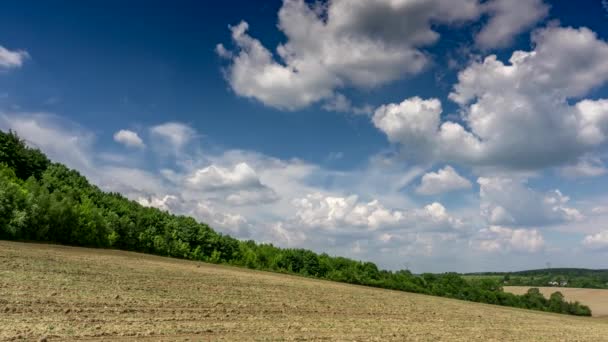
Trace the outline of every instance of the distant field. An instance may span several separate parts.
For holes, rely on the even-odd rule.
[[[538,287],[542,294],[547,298],[553,293],[558,291],[562,293],[567,301],[577,301],[590,307],[594,317],[608,317],[608,290],[600,289],[585,289],[577,288],[555,287]],[[503,290],[516,294],[525,294],[530,287],[528,286],[506,286]]]
[[[608,320],[545,313],[358,286],[159,257],[127,252],[7,242],[0,241],[0,340],[26,339],[35,340],[45,335],[48,340],[149,340],[232,341],[255,340],[397,341],[602,341],[608,336]]]
[[[461,277],[467,280],[487,279],[500,280],[501,280],[505,277],[501,275],[472,275],[464,274],[466,275],[461,275]]]

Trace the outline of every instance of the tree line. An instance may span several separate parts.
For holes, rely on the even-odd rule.
[[[145,207],[116,193],[103,192],[76,171],[51,161],[38,149],[30,148],[13,132],[0,132],[0,239],[45,242],[88,247],[111,248],[214,263],[221,263],[261,270],[288,273],[329,280],[507,306],[586,316],[592,315],[589,308],[577,302],[568,302],[558,293],[547,299],[533,291],[521,296],[504,292],[499,281],[491,279],[467,280],[455,273],[416,275],[407,270],[392,271],[379,269],[374,263],[358,261],[325,253],[319,254],[304,249],[280,248],[271,244],[242,241],[215,231],[207,225],[190,217],[175,215],[155,208]]]
[[[504,284],[512,286],[529,286],[533,287],[544,286],[554,286],[580,288],[604,289],[608,289],[608,270],[604,269],[563,268],[548,268],[544,269],[530,270],[512,272],[486,272],[466,274],[465,277],[479,277],[502,278]]]

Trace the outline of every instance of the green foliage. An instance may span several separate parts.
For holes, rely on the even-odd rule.
[[[8,133],[1,132],[0,137],[0,163],[3,163],[10,167],[20,179],[26,179],[32,176],[40,179],[41,173],[45,171],[50,163],[47,157],[37,149],[28,148],[22,140],[13,132],[9,131]]]
[[[560,293],[554,293],[548,301],[534,288],[522,297],[503,292],[500,279],[466,279],[455,273],[415,275],[405,270],[395,271],[379,270],[375,264],[321,254],[303,249],[282,249],[269,244],[258,244],[253,241],[241,241],[216,232],[206,225],[188,217],[178,216],[152,208],[146,208],[115,193],[105,193],[91,184],[79,173],[60,164],[51,164],[45,156],[37,150],[29,148],[13,133],[0,133],[0,239],[42,241],[81,246],[114,248],[217,263],[225,263],[256,269],[289,273],[344,282],[494,304],[581,315],[590,315],[590,309],[577,303],[566,303]]]

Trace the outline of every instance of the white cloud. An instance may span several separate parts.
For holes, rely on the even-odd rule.
[[[229,210],[221,210],[214,207],[209,201],[199,201],[194,210],[189,213],[192,215],[202,221],[207,223],[213,227],[217,227],[223,231],[233,235],[238,238],[244,238],[249,237],[253,228],[252,224],[242,215],[238,213],[232,212]]]
[[[260,185],[259,179],[255,171],[246,163],[242,162],[235,165],[233,169],[228,169],[212,165],[198,170],[186,180],[188,183],[196,187],[204,189],[218,189],[235,187],[242,188],[256,187]]]
[[[581,220],[584,216],[576,209],[568,206],[569,197],[563,195],[558,189],[544,194],[535,191],[527,187],[519,180],[501,177],[480,177],[478,181],[480,188],[480,204],[481,216],[491,225],[522,226],[533,226],[546,225]]]
[[[90,150],[94,142],[94,135],[80,127],[57,116],[47,113],[4,113],[0,112],[0,127],[4,130],[14,130],[30,145],[36,148],[43,150],[52,160],[64,163],[73,168],[83,171],[93,170],[93,168],[90,158]]]
[[[560,172],[564,177],[569,178],[591,177],[595,177],[600,176],[606,174],[608,170],[600,158],[589,155],[584,155],[586,156],[581,157],[576,164],[567,165],[561,168]]]
[[[448,214],[445,208],[440,203],[434,202],[421,209],[401,210],[388,209],[377,200],[373,200],[369,202],[360,202],[357,195],[351,195],[346,197],[328,196],[318,193],[314,193],[295,199],[291,202],[296,209],[296,219],[297,225],[314,228],[320,228],[328,230],[338,230],[350,227],[357,227],[372,230],[378,230],[397,229],[418,231],[451,230],[456,230],[463,227],[463,221]]]
[[[188,125],[182,123],[176,122],[169,122],[151,127],[150,131],[154,137],[158,138],[163,140],[163,143],[169,143],[174,151],[179,150],[192,140],[196,135],[196,131]]]
[[[432,99],[424,100],[419,97],[414,97],[397,104],[391,104],[380,106],[374,113],[372,120],[375,126],[386,134],[390,142],[399,143],[407,147],[405,153],[415,158],[419,157],[423,158],[427,158],[433,153],[432,148],[434,144],[435,134],[440,121],[440,114],[442,111],[441,102],[436,99]]]
[[[587,235],[583,240],[583,245],[588,248],[598,250],[608,249],[608,230],[606,230],[593,235]]]
[[[375,111],[373,118],[374,124],[387,135],[390,141],[402,144],[404,154],[436,160],[482,166],[492,166],[513,169],[537,169],[569,163],[605,144],[608,133],[608,100],[581,100],[573,106],[568,104],[568,99],[578,98],[608,80],[608,44],[598,39],[595,33],[585,28],[581,29],[550,27],[533,33],[535,49],[529,52],[517,51],[512,54],[508,66],[492,55],[479,62],[474,62],[459,74],[458,81],[449,97],[461,106],[463,118],[468,129],[458,123],[448,121],[440,124],[441,103],[435,99],[423,100],[417,97],[406,100],[401,103],[382,106]]]
[[[115,141],[129,147],[133,147],[142,148],[146,146],[143,141],[136,132],[128,130],[118,130],[113,136]]]
[[[211,165],[197,170],[186,178],[186,186],[192,190],[200,190],[212,193],[221,194],[224,200],[233,205],[262,204],[276,201],[278,197],[274,190],[265,185],[260,181],[259,177],[253,168],[245,162],[240,162],[231,169],[222,167],[215,165]]]
[[[428,63],[428,57],[418,48],[435,43],[440,35],[432,30],[432,24],[450,24],[478,18],[480,11],[477,0],[379,1],[356,1],[334,0],[324,5],[318,4],[310,6],[301,0],[285,0],[279,12],[278,28],[286,35],[287,41],[276,48],[281,61],[275,60],[271,52],[258,41],[247,34],[248,24],[244,22],[230,28],[236,51],[230,52],[221,44],[216,47],[217,53],[231,62],[226,71],[227,78],[234,92],[241,96],[255,99],[269,106],[289,110],[295,110],[334,96],[335,89],[348,86],[363,87],[374,87],[421,71]]]
[[[477,45],[485,49],[504,47],[512,43],[513,37],[536,24],[537,22],[547,16],[550,8],[541,0],[491,0],[483,4],[483,11],[490,15],[488,22],[476,36],[475,39]]]
[[[512,251],[533,253],[543,250],[545,243],[543,236],[538,230],[516,229],[498,226],[489,226],[491,227],[480,230],[478,235],[475,240],[472,240],[471,245],[480,250],[486,252],[496,252],[507,253]]]
[[[307,237],[305,233],[301,231],[293,229],[286,229],[283,222],[278,222],[270,226],[270,236],[273,241],[277,241],[280,245],[284,246],[293,247],[301,246],[304,241],[306,241]]]
[[[446,166],[442,169],[441,169],[436,172],[431,172],[427,173],[422,177],[420,185],[416,189],[416,193],[427,195],[433,195],[457,190],[464,189],[470,189],[472,185],[470,181],[460,175],[450,166]]]
[[[548,7],[540,0],[493,0],[481,3],[477,0],[428,0],[424,1],[382,0],[372,1],[332,0],[325,3],[318,2],[310,4],[302,0],[284,0],[278,15],[278,27],[287,40],[276,47],[276,58],[272,51],[247,33],[249,26],[245,21],[230,27],[234,50],[229,50],[222,44],[216,45],[216,54],[230,61],[226,70],[226,77],[231,87],[237,95],[257,100],[269,106],[284,110],[296,110],[321,101],[326,101],[325,108],[329,110],[367,113],[369,108],[351,106],[336,90],[349,87],[372,88],[421,72],[430,64],[431,57],[422,49],[437,43],[439,35],[433,28],[440,25],[456,25],[478,19],[483,14],[488,15],[488,22],[475,37],[478,45],[484,48],[502,47],[510,43],[514,36],[530,28],[548,14]]]
[[[25,59],[29,58],[29,54],[25,51],[21,50],[13,51],[9,50],[2,46],[0,46],[0,68],[16,68],[21,67],[25,60]]]
[[[150,196],[146,197],[140,197],[136,200],[141,206],[151,207],[166,211],[169,211],[173,209],[179,201],[178,197],[173,195],[166,195],[161,197]]]

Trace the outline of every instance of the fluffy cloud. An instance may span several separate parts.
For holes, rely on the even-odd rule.
[[[475,37],[476,44],[482,48],[487,49],[491,48],[504,47],[510,44],[514,36],[531,27],[540,20],[547,16],[550,8],[541,0],[491,0],[483,4],[483,11],[490,16],[488,22],[479,33]]]
[[[272,202],[278,199],[277,195],[274,190],[263,184],[254,169],[245,162],[240,162],[231,169],[222,167],[215,165],[211,165],[197,170],[192,174],[186,178],[186,183],[189,189],[199,189],[207,192],[221,194],[226,201],[232,204],[237,205],[256,204]]]
[[[150,131],[154,137],[161,139],[163,143],[169,143],[172,149],[175,151],[179,150],[192,140],[196,135],[196,131],[188,125],[182,123],[176,122],[169,122],[151,127]]]
[[[567,100],[580,97],[608,80],[608,43],[598,39],[595,33],[585,28],[575,29],[569,28],[550,27],[533,33],[535,49],[529,52],[517,51],[512,54],[508,66],[492,55],[479,62],[474,62],[459,74],[458,81],[449,97],[460,105],[467,128],[458,123],[449,121],[440,123],[441,105],[437,99],[423,100],[417,97],[406,100],[401,103],[382,106],[375,111],[372,122],[387,135],[390,141],[402,144],[404,153],[414,156],[437,160],[483,166],[495,166],[512,169],[537,169],[572,162],[605,143],[608,132],[608,100],[582,100],[571,106]]]
[[[463,189],[468,189],[472,186],[470,181],[460,175],[451,166],[447,166],[435,172],[430,172],[423,175],[420,185],[415,189],[417,193],[425,195],[431,195]]]
[[[0,46],[0,68],[16,68],[21,67],[23,63],[30,55],[25,51],[20,50],[14,51],[9,50],[2,46]]]
[[[129,130],[118,130],[113,136],[115,141],[129,147],[134,147],[141,148],[146,147],[142,140],[137,133]]]
[[[568,206],[569,198],[557,190],[546,193],[539,193],[527,187],[520,181],[514,179],[501,177],[493,177],[489,178],[482,177],[477,180],[480,187],[480,203],[481,215],[491,225],[520,226],[533,226],[546,225],[581,220],[583,215],[576,209]]]
[[[588,248],[591,249],[599,250],[608,249],[608,230],[606,230],[593,235],[587,235],[583,240],[583,245]]]
[[[442,110],[441,102],[437,99],[432,99],[424,100],[419,97],[414,97],[397,104],[391,104],[380,106],[374,113],[372,120],[375,126],[387,135],[389,141],[401,144],[407,148],[406,153],[413,157],[419,157],[423,158],[435,152],[432,149],[435,143],[437,128],[440,122],[440,114]]]
[[[187,179],[187,182],[196,187],[204,189],[218,189],[235,187],[242,188],[257,187],[261,185],[258,177],[254,170],[246,163],[239,163],[232,169],[223,168],[213,165],[204,168],[197,171]]]
[[[294,110],[334,96],[334,89],[347,86],[364,87],[374,87],[421,71],[428,63],[428,57],[418,48],[435,43],[440,36],[432,29],[432,24],[448,24],[473,19],[479,16],[480,10],[477,0],[381,1],[356,1],[334,0],[324,5],[319,4],[310,6],[302,0],[285,0],[279,12],[278,28],[287,36],[287,42],[276,47],[281,60],[276,62],[272,53],[257,40],[247,34],[248,24],[243,22],[231,28],[235,51],[229,51],[221,44],[215,49],[220,56],[231,59],[226,75],[231,87],[238,95],[255,99],[267,105],[281,109]]]
[[[356,195],[344,197],[334,196],[326,196],[319,193],[314,193],[302,198],[298,198],[291,201],[296,210],[296,222],[302,226],[332,230],[337,230],[347,227],[358,227],[370,230],[385,230],[398,229],[420,231],[444,230],[448,231],[463,228],[462,220],[449,215],[444,206],[437,202],[427,205],[423,209],[401,210],[394,210],[386,208],[377,200],[361,203]]]
[[[422,49],[439,41],[439,34],[432,28],[438,25],[454,25],[475,20],[485,13],[489,20],[475,38],[477,45],[485,48],[502,47],[510,43],[513,37],[531,27],[548,14],[548,7],[540,0],[493,0],[482,3],[478,0],[432,0],[422,1],[390,0],[368,1],[334,0],[309,4],[302,0],[285,0],[278,14],[278,28],[286,37],[286,42],[278,45],[276,51],[278,58],[258,40],[247,34],[249,27],[246,22],[230,27],[234,50],[230,50],[220,43],[216,48],[217,54],[231,62],[226,69],[226,78],[237,95],[258,100],[266,105],[285,110],[296,110],[320,101],[326,101],[325,108],[330,110],[367,112],[366,107],[355,107],[346,102],[335,90],[347,87],[372,88],[420,72],[428,65],[431,58]]]
[[[470,243],[472,246],[484,252],[499,252],[506,253],[511,251],[524,252],[529,252],[531,253],[540,251],[544,248],[545,244],[544,238],[538,230],[518,229],[496,226],[490,226],[489,228],[480,230],[478,237]]]

